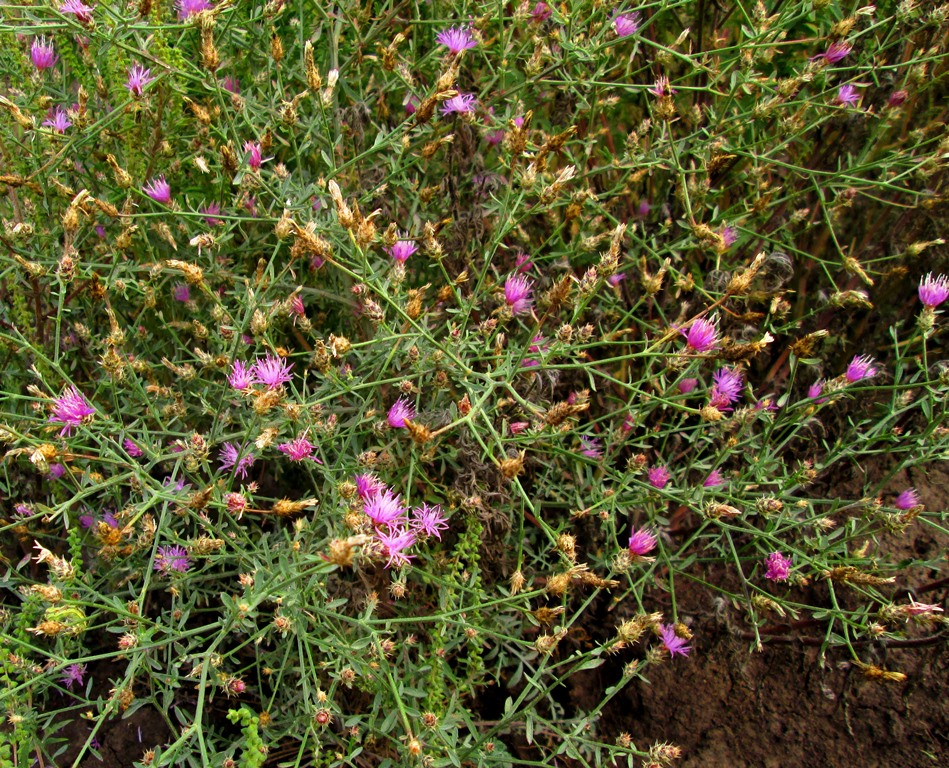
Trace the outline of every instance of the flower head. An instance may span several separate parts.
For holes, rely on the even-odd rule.
[[[79,0],[65,0],[59,8],[59,11],[64,14],[74,15],[79,22],[83,23],[87,23],[91,21],[94,8],[86,5]]]
[[[234,76],[226,76],[222,82],[222,88],[232,94],[239,95],[241,91],[239,81]]]
[[[135,62],[128,70],[128,78],[125,87],[131,92],[134,97],[139,98],[143,95],[144,87],[156,79],[151,76],[150,70]]]
[[[233,388],[241,391],[246,389],[254,383],[256,379],[252,368],[248,368],[243,361],[235,360],[232,366],[232,371],[228,378],[228,382]]]
[[[293,462],[300,462],[307,458],[311,458],[315,445],[308,440],[304,435],[302,435],[289,442],[278,445],[278,450],[286,454]]]
[[[390,247],[384,250],[395,260],[402,263],[406,262],[408,258],[416,252],[418,248],[414,241],[407,239],[408,236],[401,233],[399,239]]]
[[[659,634],[663,645],[672,658],[676,655],[688,656],[691,650],[691,646],[687,645],[687,641],[676,634],[674,626],[664,624],[659,627]]]
[[[144,453],[140,447],[135,442],[128,438],[125,438],[122,444],[127,453],[130,457],[137,458],[143,457]]]
[[[596,459],[601,457],[603,453],[600,440],[583,436],[581,436],[580,439],[582,446],[581,454],[589,458]]]
[[[845,373],[845,377],[848,383],[855,383],[863,379],[875,376],[877,372],[873,366],[874,362],[873,358],[867,355],[855,356],[849,364]]]
[[[949,278],[945,275],[940,275],[934,278],[931,272],[927,276],[921,279],[918,289],[919,300],[928,308],[933,309],[945,301],[949,296]]]
[[[716,487],[724,484],[724,480],[719,470],[716,468],[711,471],[703,482],[703,487]]]
[[[172,546],[159,546],[156,553],[153,566],[155,570],[159,571],[163,574],[167,575],[172,572],[184,573],[190,568],[190,559],[185,548],[179,545]]]
[[[167,205],[171,203],[171,189],[163,174],[143,186],[143,192],[151,198],[156,201]]]
[[[630,554],[634,557],[643,557],[655,548],[657,544],[657,540],[654,534],[646,528],[641,529],[632,529],[630,537],[628,547]]]
[[[448,529],[448,525],[440,505],[429,506],[428,504],[424,503],[419,507],[412,509],[412,519],[410,525],[416,532],[420,532],[426,535],[441,539],[441,532]]]
[[[50,128],[57,133],[63,134],[72,124],[68,117],[67,112],[61,107],[57,106],[56,108],[49,111],[47,119],[42,122],[41,126]]]
[[[650,484],[657,489],[663,489],[668,483],[671,477],[671,474],[665,466],[660,465],[651,468],[647,470],[647,477]]]
[[[682,380],[677,384],[678,391],[682,394],[689,394],[694,390],[698,383],[698,378],[687,378]]]
[[[811,58],[812,61],[822,59],[829,64],[834,64],[838,63],[850,53],[852,49],[852,45],[844,40],[831,42],[826,51]]]
[[[357,493],[364,501],[385,490],[385,486],[380,480],[370,473],[363,473],[355,477]]]
[[[676,90],[671,87],[669,78],[663,75],[658,77],[653,87],[647,90],[658,98],[668,97],[676,93]]]
[[[722,227],[719,232],[723,244],[725,248],[731,247],[737,240],[738,232],[734,226],[725,224]]]
[[[184,303],[188,302],[190,299],[190,287],[185,283],[180,283],[175,285],[172,291],[172,296],[174,300]]]
[[[520,274],[515,274],[507,277],[504,288],[505,299],[513,315],[518,315],[530,311],[532,304],[532,283],[530,279]]]
[[[835,99],[835,103],[848,106],[855,107],[859,100],[860,96],[858,90],[852,85],[846,84],[841,86]]]
[[[377,492],[364,502],[364,512],[373,522],[377,526],[395,526],[403,522],[406,517],[406,509],[402,504],[400,495],[394,494],[392,490],[384,488]]]
[[[64,669],[61,681],[65,686],[71,690],[74,685],[82,686],[87,667],[83,664],[71,664]]]
[[[406,425],[406,420],[414,419],[416,415],[416,411],[406,397],[400,397],[390,408],[388,412],[387,419],[391,428],[404,428]]]
[[[33,64],[36,69],[41,71],[52,67],[57,63],[58,59],[52,42],[48,42],[44,36],[42,36],[33,40],[30,51],[31,59]]]
[[[765,574],[765,578],[774,581],[785,581],[788,579],[792,562],[790,558],[786,557],[779,551],[774,551],[765,558],[765,563],[766,569]]]
[[[826,402],[826,398],[821,398],[825,383],[823,379],[818,379],[809,386],[807,390],[807,398],[814,399],[819,403]]]
[[[290,371],[293,367],[293,363],[287,363],[281,358],[268,353],[263,360],[259,359],[254,363],[252,370],[257,380],[269,389],[275,389],[286,383],[290,382],[292,378]]]
[[[894,505],[898,510],[907,511],[912,509],[920,504],[919,498],[916,489],[911,487],[901,492],[894,501]]]
[[[37,512],[29,505],[20,503],[15,505],[14,511],[16,516],[20,518],[30,518]]]
[[[900,106],[905,102],[909,95],[906,90],[900,89],[890,94],[887,101],[888,106],[895,108]]]
[[[552,10],[548,4],[542,0],[538,0],[531,11],[531,18],[532,22],[539,24],[550,18],[552,14]]]
[[[445,101],[441,108],[442,114],[446,116],[452,114],[469,114],[473,112],[477,103],[477,99],[474,94],[458,93],[457,95]]]
[[[614,33],[619,37],[625,37],[634,34],[639,30],[640,15],[637,11],[632,13],[618,14],[614,16],[613,23]]]
[[[219,455],[219,471],[223,471],[227,469],[233,468],[236,476],[245,478],[249,469],[254,463],[256,458],[253,453],[246,451],[246,446],[238,446],[230,442],[227,442],[222,445]]]
[[[436,41],[440,44],[446,46],[451,54],[456,55],[460,53],[464,50],[473,48],[477,46],[477,42],[470,33],[470,29],[465,27],[453,27],[439,33],[436,37]]]
[[[54,400],[52,413],[48,420],[57,423],[64,425],[59,434],[67,436],[72,435],[72,429],[80,426],[85,423],[95,414],[95,410],[88,402],[82,393],[75,386],[71,386],[66,388],[61,397]]]
[[[178,0],[177,4],[178,10],[178,16],[179,20],[185,20],[194,15],[210,8],[211,4],[206,0]]]
[[[728,410],[730,405],[739,399],[743,384],[743,376],[741,372],[733,369],[722,368],[713,373],[713,385],[709,392],[709,401],[710,405],[720,410]]]
[[[712,321],[702,318],[698,318],[690,324],[688,328],[684,329],[680,329],[680,333],[686,338],[687,347],[697,352],[705,352],[713,349],[717,347],[719,342],[717,325]]]
[[[382,545],[388,558],[386,567],[409,565],[412,556],[405,551],[416,542],[416,534],[410,529],[391,528],[386,530],[376,529],[376,538]]]
[[[247,162],[249,167],[255,171],[259,170],[263,162],[262,155],[262,148],[260,142],[245,141],[243,147],[244,152],[247,156]]]

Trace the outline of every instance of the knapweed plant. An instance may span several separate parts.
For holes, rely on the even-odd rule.
[[[599,727],[600,716],[657,664],[702,665],[703,640],[677,605],[685,584],[750,634],[749,653],[762,650],[775,623],[819,641],[823,652],[887,681],[900,678],[870,651],[898,639],[938,635],[942,609],[923,588],[946,563],[896,559],[894,545],[921,526],[945,534],[944,511],[925,508],[904,472],[947,457],[946,250],[948,136],[945,121],[949,5],[930,2],[663,0],[640,4],[255,0],[38,1],[0,8],[0,269],[2,614],[0,765],[89,765],[134,716],[141,746],[126,766],[356,766],[669,765],[680,751]],[[568,694],[576,673],[601,666],[611,685],[578,703]]]

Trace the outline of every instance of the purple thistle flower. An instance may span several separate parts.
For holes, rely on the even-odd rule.
[[[505,300],[509,306],[513,315],[519,315],[530,311],[532,306],[532,281],[523,275],[515,274],[507,277],[504,288]]]
[[[226,76],[222,82],[222,88],[232,94],[237,95],[241,93],[239,82],[234,76]]]
[[[671,474],[665,466],[660,465],[647,470],[647,477],[650,484],[657,489],[663,489],[668,483],[671,478]]]
[[[518,273],[525,273],[530,271],[534,265],[530,260],[530,256],[526,252],[520,251],[515,255],[515,268]]]
[[[627,278],[626,274],[622,272],[616,273],[607,277],[607,281],[611,286],[616,287]]]
[[[168,205],[171,203],[171,189],[163,174],[143,186],[143,192],[155,201]]]
[[[907,91],[900,89],[890,94],[887,101],[888,106],[895,108],[900,106],[905,102],[909,95]]]
[[[153,566],[155,570],[167,575],[172,572],[184,573],[190,568],[190,559],[185,548],[179,545],[172,546],[159,546],[156,553]]]
[[[901,492],[894,501],[894,507],[902,511],[907,511],[919,505],[920,501],[916,489],[911,487]]]
[[[826,402],[827,398],[821,398],[825,383],[823,379],[818,379],[809,386],[807,390],[807,398],[814,399],[819,403]]]
[[[33,64],[36,69],[41,71],[52,67],[58,62],[58,57],[55,53],[53,43],[46,40],[45,35],[33,40],[30,51],[31,59]]]
[[[709,392],[709,404],[720,410],[730,410],[730,405],[739,399],[743,384],[743,377],[742,372],[727,368],[721,368],[713,374],[713,385]]]
[[[855,107],[859,100],[860,96],[858,90],[853,85],[848,84],[841,86],[835,99],[835,103],[848,106]]]
[[[391,406],[386,417],[391,428],[404,428],[406,425],[406,420],[414,419],[416,415],[416,411],[406,397],[401,397]]]
[[[31,507],[29,505],[20,503],[20,504],[15,505],[14,512],[17,517],[22,518],[29,518],[36,514],[35,510]]]
[[[837,64],[850,53],[852,49],[852,45],[846,41],[841,40],[832,42],[826,51],[811,58],[811,61],[822,59],[830,64]]]
[[[647,90],[658,98],[668,97],[676,93],[677,91],[671,87],[670,82],[668,77],[663,75],[658,77],[653,87]]]
[[[94,8],[86,5],[79,0],[65,0],[59,8],[59,11],[64,14],[74,15],[79,22],[83,23],[87,23],[91,21]]]
[[[68,117],[67,112],[61,107],[58,106],[49,111],[47,119],[42,122],[41,126],[50,128],[58,134],[63,134],[72,124]]]
[[[403,263],[418,250],[418,246],[411,240],[407,239],[408,235],[400,232],[399,239],[390,247],[385,249],[391,258],[399,262]]]
[[[614,33],[620,38],[628,36],[637,32],[639,28],[640,18],[639,12],[631,12],[633,13],[618,14],[614,16],[613,23]]]
[[[539,24],[550,18],[552,14],[552,10],[549,5],[541,0],[538,0],[531,12],[531,18],[532,22]]]
[[[603,453],[600,440],[583,436],[581,436],[580,439],[582,446],[581,454],[589,458],[596,459],[601,457]]]
[[[140,98],[143,94],[144,87],[156,79],[151,76],[150,70],[138,63],[134,63],[128,70],[128,78],[125,86],[135,98]]]
[[[212,6],[208,0],[179,0],[176,4],[178,8],[178,18],[183,21],[200,12],[208,9]]]
[[[362,500],[367,500],[385,490],[385,486],[380,480],[370,473],[363,473],[355,477],[357,493]]]
[[[477,100],[474,94],[459,93],[455,96],[445,101],[441,109],[443,115],[447,116],[454,113],[461,114],[469,114],[474,111]]]
[[[222,445],[219,455],[219,471],[224,471],[233,468],[235,476],[245,478],[249,469],[255,462],[256,458],[252,452],[245,452],[246,446],[237,446],[231,442],[227,442]]]
[[[135,442],[128,438],[123,440],[123,447],[129,456],[135,458],[139,458],[145,454],[140,447]]]
[[[765,559],[766,570],[764,576],[768,579],[774,581],[785,581],[788,579],[792,562],[790,558],[786,557],[779,551],[775,551],[768,555]]]
[[[475,48],[479,44],[475,41],[468,28],[464,27],[453,27],[439,33],[436,37],[436,41],[440,44],[446,46],[451,54],[456,55],[467,49]]]
[[[863,379],[875,376],[877,372],[873,367],[874,361],[872,357],[867,354],[862,356],[855,356],[849,364],[845,373],[845,377],[848,383],[855,383]]]
[[[738,233],[735,227],[731,225],[725,225],[720,229],[719,233],[725,248],[729,248],[737,241]]]
[[[247,162],[249,167],[255,171],[259,170],[263,162],[262,155],[262,148],[259,142],[244,141],[243,151],[247,154]]]
[[[442,510],[441,505],[430,506],[424,503],[419,507],[412,509],[412,520],[410,524],[415,531],[424,533],[426,535],[441,539],[441,532],[449,528]]]
[[[221,211],[220,204],[213,202],[198,209],[200,213],[205,214],[204,220],[209,226],[214,227],[219,226],[222,222],[217,216]]]
[[[278,445],[278,450],[286,454],[293,462],[300,462],[307,458],[311,458],[315,446],[303,434],[290,442]]]
[[[694,390],[698,383],[698,378],[687,378],[680,381],[677,388],[680,394],[689,394]]]
[[[228,377],[228,382],[233,388],[241,391],[246,389],[257,381],[252,369],[247,368],[243,361],[238,360],[233,363],[231,374]]]
[[[940,275],[934,278],[931,272],[926,277],[921,279],[918,289],[919,300],[928,308],[933,309],[945,301],[949,296],[949,278],[945,275]]]
[[[718,330],[716,324],[712,321],[702,318],[698,318],[689,325],[688,329],[680,329],[680,333],[686,338],[687,343],[687,347],[697,352],[705,352],[713,349],[718,346]]]
[[[52,422],[57,422],[63,425],[59,435],[71,436],[73,428],[78,427],[89,420],[95,414],[95,410],[88,402],[83,394],[74,385],[66,388],[61,397],[54,400],[52,413],[48,420]]]
[[[172,291],[172,296],[174,300],[184,303],[190,301],[190,289],[188,285],[184,283],[180,283],[175,285]]]
[[[64,669],[61,681],[70,691],[74,685],[82,686],[84,681],[84,676],[86,672],[86,666],[83,664],[71,664]]]
[[[253,365],[252,370],[257,380],[269,389],[275,389],[286,383],[290,382],[292,378],[290,371],[294,365],[286,363],[281,357],[269,354],[262,360],[258,359]]]
[[[406,516],[406,510],[402,504],[400,495],[394,493],[389,489],[384,488],[376,493],[364,503],[364,512],[373,522],[377,526],[386,526],[393,527],[404,521]]]
[[[306,312],[304,302],[301,295],[297,294],[290,297],[290,309],[292,313],[299,317],[304,317]]]
[[[388,558],[385,568],[408,565],[413,556],[405,551],[415,543],[416,539],[415,533],[409,529],[396,529],[384,531],[377,529],[376,534],[377,539],[382,545]]]
[[[660,625],[659,633],[663,645],[672,658],[676,655],[681,655],[687,657],[692,649],[691,646],[687,645],[687,641],[676,634],[674,625]]]
[[[657,544],[657,540],[654,534],[650,531],[644,528],[639,530],[633,529],[630,536],[628,547],[631,556],[639,558],[644,556],[654,549]]]
[[[703,487],[715,487],[723,485],[725,482],[719,470],[716,468],[711,471],[703,482]]]

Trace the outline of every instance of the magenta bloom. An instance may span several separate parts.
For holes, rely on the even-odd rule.
[[[647,477],[650,484],[657,489],[663,489],[668,483],[671,478],[671,474],[665,466],[660,465],[647,470]]]
[[[141,458],[144,454],[142,450],[135,442],[128,438],[123,441],[123,446],[130,457],[137,458]]]
[[[307,458],[311,458],[315,447],[303,434],[290,442],[278,445],[278,450],[286,454],[293,462],[300,462]]]
[[[446,116],[452,114],[468,114],[474,111],[477,100],[474,94],[459,93],[455,96],[445,101],[441,108],[442,114]]]
[[[50,110],[47,119],[42,122],[41,126],[50,128],[57,133],[63,134],[72,124],[68,117],[67,112],[61,107],[57,106],[54,110]]]
[[[292,378],[290,371],[294,365],[286,363],[281,357],[269,354],[262,360],[258,359],[253,365],[252,370],[257,380],[269,389],[275,389],[286,383],[290,382]]]
[[[178,0],[177,4],[178,10],[178,16],[179,20],[186,20],[191,16],[210,8],[211,4],[206,0]]]
[[[534,23],[541,24],[552,16],[552,10],[549,5],[541,0],[539,0],[534,6],[531,12],[531,19]]]
[[[596,459],[601,457],[603,453],[601,445],[601,441],[594,438],[589,438],[581,435],[580,439],[582,446],[581,454],[589,458]]]
[[[820,398],[823,392],[824,384],[825,383],[823,379],[818,379],[807,388],[807,397],[811,399],[817,399],[818,403],[826,402],[826,398]]]
[[[188,285],[184,283],[180,283],[175,285],[172,291],[172,296],[174,300],[184,303],[190,301],[190,289]]]
[[[724,484],[724,480],[719,470],[717,469],[713,469],[703,482],[703,487],[716,487]]]
[[[450,28],[439,33],[436,37],[436,41],[440,44],[446,46],[451,54],[456,55],[460,53],[464,50],[476,47],[477,43],[471,34],[469,29],[464,27]]]
[[[393,428],[404,428],[406,425],[406,420],[414,419],[416,415],[416,411],[406,397],[400,397],[391,407],[388,412],[387,418],[389,425]]]
[[[628,546],[630,554],[634,557],[643,557],[655,548],[657,544],[657,540],[654,534],[650,531],[646,529],[633,529],[630,537]]]
[[[508,429],[512,435],[517,435],[524,431],[530,426],[529,422],[523,421],[519,421],[517,422],[513,422],[508,425]]]
[[[774,551],[765,558],[766,573],[765,571],[765,578],[774,581],[785,581],[788,579],[792,562],[790,558],[786,557],[779,551]]]
[[[228,382],[233,388],[241,391],[246,389],[254,383],[256,379],[252,369],[248,369],[244,362],[238,360],[233,363],[231,374],[228,377]]]
[[[48,420],[57,423],[64,425],[59,435],[71,436],[73,428],[78,427],[85,423],[95,414],[95,410],[88,402],[82,393],[75,386],[71,386],[66,389],[61,397],[54,400],[52,413]]]
[[[713,373],[713,385],[709,392],[709,404],[720,410],[729,410],[731,404],[739,400],[743,384],[743,375],[734,369],[722,368]]]
[[[403,263],[418,250],[418,246],[412,241],[408,239],[406,234],[400,232],[400,239],[390,247],[384,250],[395,260]]]
[[[386,568],[408,565],[413,556],[405,551],[416,542],[416,536],[414,532],[408,529],[390,529],[386,531],[376,529],[376,538],[382,545],[388,558]]]
[[[150,70],[137,63],[128,69],[128,78],[125,86],[132,94],[136,98],[140,98],[143,94],[144,87],[156,79],[150,75]]]
[[[611,286],[615,287],[617,286],[626,279],[626,274],[621,272],[620,273],[616,273],[608,277],[607,281]]]
[[[634,34],[639,30],[640,15],[637,11],[632,13],[618,14],[614,17],[613,22],[614,31],[617,37],[625,37]]]
[[[817,55],[811,58],[812,61],[823,59],[830,64],[834,64],[838,63],[850,53],[852,49],[852,45],[846,41],[835,41],[830,44],[826,52]]]
[[[171,189],[163,174],[143,186],[143,192],[155,201],[168,205],[171,203]]]
[[[840,87],[838,94],[835,98],[835,103],[848,106],[855,107],[859,101],[860,95],[856,88],[853,85],[847,84]]]
[[[682,394],[689,394],[694,390],[698,383],[698,379],[694,378],[687,378],[682,380],[678,384],[678,391]]]
[[[262,148],[260,142],[245,141],[243,147],[244,151],[247,155],[247,162],[249,167],[255,171],[259,170],[263,162],[262,155]]]
[[[905,102],[909,95],[907,91],[902,89],[892,92],[888,98],[888,106],[893,107],[899,107]]]
[[[845,377],[848,383],[855,383],[863,379],[875,376],[877,372],[873,366],[874,362],[873,358],[868,355],[854,357],[846,370]]]
[[[239,81],[233,76],[226,76],[222,82],[222,87],[231,94],[238,95],[241,93]]]
[[[33,40],[30,51],[32,63],[36,69],[41,71],[52,67],[57,63],[58,59],[52,42],[48,42],[44,36],[42,36]]]
[[[357,489],[357,494],[365,501],[385,490],[385,485],[373,475],[369,473],[363,473],[355,477]]]
[[[530,311],[532,306],[532,283],[529,278],[519,274],[515,274],[507,277],[504,288],[505,300],[509,306],[513,315],[519,315]]]
[[[64,14],[74,15],[79,22],[84,23],[89,23],[92,19],[93,7],[87,6],[79,0],[65,0],[58,10]]]
[[[918,289],[919,300],[928,308],[933,309],[945,301],[949,296],[949,278],[945,275],[940,275],[934,278],[931,272],[925,278],[921,279]]]
[[[412,509],[412,516],[411,527],[418,533],[423,533],[426,535],[441,539],[441,532],[448,529],[448,525],[445,517],[442,511],[441,505],[430,506],[423,502],[422,506]]]
[[[301,295],[297,294],[290,298],[290,308],[293,313],[299,317],[305,316],[305,306]]]
[[[894,506],[901,511],[907,511],[914,508],[920,504],[918,494],[915,488],[908,488],[899,494],[894,501]]]
[[[376,526],[386,526],[393,527],[405,521],[406,511],[402,504],[400,495],[394,493],[389,489],[383,489],[376,493],[364,503],[364,511]]]
[[[213,202],[199,208],[200,213],[205,214],[204,220],[209,226],[214,227],[218,226],[223,222],[216,216],[222,212],[219,203]]]
[[[730,225],[724,225],[721,229],[719,233],[722,239],[724,246],[727,248],[731,247],[737,240],[738,234],[736,228]]]
[[[155,570],[167,575],[172,572],[184,573],[190,568],[190,559],[185,548],[179,545],[173,546],[159,546],[156,553],[153,566]]]
[[[84,681],[84,676],[86,672],[86,666],[83,664],[71,664],[64,669],[61,681],[70,691],[74,685],[82,686]]]
[[[233,468],[235,476],[245,478],[249,469],[255,462],[256,458],[252,452],[245,452],[246,446],[237,446],[231,442],[227,442],[222,445],[218,458],[220,462],[219,469],[221,472]]]
[[[688,656],[691,650],[691,646],[687,645],[687,641],[677,635],[672,625],[660,625],[660,635],[663,645],[672,657],[676,655]]]
[[[20,504],[15,505],[14,511],[16,516],[20,518],[29,518],[33,516],[36,512],[33,508],[28,505],[20,503]]]
[[[669,97],[677,92],[676,90],[671,87],[669,79],[667,76],[659,76],[656,81],[653,87],[647,90],[658,98]]]
[[[698,318],[686,329],[680,329],[680,333],[686,338],[687,343],[687,347],[697,352],[705,352],[713,349],[718,346],[718,330],[715,323],[703,318]]]

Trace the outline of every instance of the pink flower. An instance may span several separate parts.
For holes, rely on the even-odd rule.
[[[698,378],[687,378],[682,380],[678,384],[678,391],[682,394],[689,394],[694,390],[698,383]]]
[[[232,364],[232,371],[228,378],[229,384],[235,389],[243,391],[253,384],[257,380],[252,370],[248,368],[243,361],[237,360]]]
[[[187,571],[190,566],[190,559],[187,554],[187,550],[183,546],[176,545],[174,546],[158,546],[153,565],[154,569],[161,572],[162,574],[167,575],[171,572],[177,572],[182,573]]]
[[[414,419],[416,415],[416,411],[406,397],[400,397],[391,407],[388,412],[387,419],[391,428],[404,428],[406,425],[406,420]]]
[[[171,203],[171,189],[163,174],[143,186],[143,192],[155,201],[168,205]]]
[[[614,15],[613,24],[614,30],[617,37],[625,37],[634,34],[639,30],[640,15],[637,11],[632,13]]]
[[[853,85],[848,84],[841,86],[835,99],[835,103],[848,106],[855,107],[859,101],[860,95],[856,88]]]
[[[681,655],[687,657],[692,649],[691,646],[687,645],[687,641],[676,634],[674,626],[665,624],[660,626],[659,634],[663,645],[672,658],[676,655]]]
[[[552,10],[549,5],[541,0],[539,0],[534,6],[531,12],[531,18],[532,22],[539,24],[550,18],[552,14]]]
[[[875,376],[877,372],[873,366],[874,362],[873,358],[868,355],[854,356],[845,373],[845,377],[848,383],[855,383],[863,379]]]
[[[728,225],[724,225],[720,230],[719,234],[720,234],[723,243],[726,248],[730,248],[737,240],[738,233],[734,226]]]
[[[60,681],[70,690],[76,685],[82,686],[84,681],[84,676],[86,672],[86,666],[83,664],[71,664],[63,670],[64,673]]]
[[[739,399],[743,384],[743,375],[734,369],[722,368],[713,373],[713,385],[709,392],[709,404],[720,410],[730,410],[730,405]]]
[[[949,278],[945,275],[940,275],[934,278],[931,272],[926,277],[921,279],[918,289],[919,300],[928,308],[933,309],[945,301],[949,296]]]
[[[412,517],[411,526],[416,532],[420,532],[426,535],[441,539],[441,532],[448,529],[448,525],[440,505],[430,506],[424,503],[419,507],[412,509]]]
[[[686,338],[687,343],[687,347],[697,352],[705,352],[713,349],[718,346],[718,330],[715,323],[703,318],[698,318],[689,325],[688,329],[680,329],[680,333]]]
[[[79,22],[86,23],[92,21],[92,13],[95,8],[85,5],[79,0],[65,0],[58,10],[64,14],[74,15]]]
[[[408,565],[413,556],[405,551],[415,543],[416,539],[415,533],[408,529],[397,529],[376,530],[376,538],[382,545],[388,558],[386,568]]]
[[[654,534],[650,531],[646,529],[632,529],[628,546],[630,554],[634,557],[643,557],[655,548],[657,544],[657,540]]]
[[[653,87],[647,90],[658,98],[669,97],[677,92],[675,89],[671,88],[669,78],[665,76],[659,76],[656,81]]]
[[[286,454],[293,462],[300,462],[307,458],[311,458],[315,446],[303,435],[302,435],[289,442],[278,445],[278,450]]]
[[[724,484],[724,480],[719,470],[717,469],[713,469],[703,482],[703,487],[716,487]]]
[[[895,108],[900,106],[905,102],[909,95],[907,91],[900,89],[890,94],[887,102],[889,107]]]
[[[505,300],[509,306],[513,315],[519,315],[530,311],[532,306],[532,282],[526,277],[522,275],[516,274],[507,277],[504,288]]]
[[[846,41],[835,41],[830,44],[826,52],[817,55],[811,58],[812,61],[823,59],[830,64],[835,64],[839,62],[849,54],[852,49],[852,45]]]
[[[235,475],[240,477],[245,478],[249,469],[255,462],[256,458],[252,452],[245,452],[246,446],[237,446],[231,442],[227,442],[222,445],[218,458],[220,462],[219,469],[222,472],[227,469],[234,468]]]
[[[247,162],[249,167],[255,171],[259,170],[263,162],[262,155],[262,148],[260,142],[245,141],[243,147],[244,152],[247,156]]]
[[[139,98],[143,95],[144,87],[156,79],[150,75],[150,70],[137,63],[128,69],[128,78],[125,87],[131,92],[134,97]]]
[[[474,94],[459,93],[455,96],[445,101],[441,109],[442,114],[446,116],[453,114],[469,114],[474,111],[477,100]]]
[[[142,450],[135,442],[127,438],[123,442],[123,446],[129,456],[135,458],[139,458],[144,455]]]
[[[529,422],[523,421],[513,422],[508,425],[508,429],[512,435],[516,435],[524,431],[530,426]]]
[[[786,557],[779,551],[774,551],[765,558],[765,563],[766,569],[765,574],[765,578],[774,581],[785,581],[788,579],[792,562],[790,558]]]
[[[52,413],[48,420],[52,422],[57,422],[63,425],[59,435],[71,436],[73,429],[87,423],[95,413],[95,409],[90,405],[82,393],[74,385],[66,388],[62,396],[54,400]]]
[[[198,210],[204,215],[205,213],[204,220],[209,226],[214,227],[219,226],[222,222],[217,216],[221,211],[220,204],[213,202],[202,207]]]
[[[240,94],[240,86],[238,80],[232,76],[226,76],[222,82],[222,87],[231,94],[238,95]]]
[[[385,490],[385,485],[373,475],[369,473],[363,473],[355,477],[357,489],[357,493],[361,499],[366,500]]]
[[[600,441],[594,438],[589,438],[581,435],[580,440],[583,447],[580,453],[584,456],[595,459],[602,457],[603,452]]]
[[[899,494],[894,501],[894,505],[898,510],[907,511],[912,509],[920,504],[918,494],[915,488],[908,488]]]
[[[399,239],[393,245],[385,250],[391,257],[398,262],[404,263],[412,255],[418,250],[418,246],[411,240],[407,239],[408,235],[400,232]]]
[[[72,124],[65,110],[61,107],[57,106],[54,110],[50,110],[47,119],[42,122],[41,126],[50,128],[58,134],[63,134]]]
[[[416,112],[419,102],[417,97],[411,94],[408,94],[404,97],[403,102],[404,108],[406,115],[412,115]]]
[[[464,50],[476,47],[477,43],[471,34],[469,29],[464,27],[450,28],[439,33],[436,37],[436,41],[440,44],[446,46],[451,54],[456,55],[460,53]]]
[[[492,146],[496,146],[502,142],[505,136],[505,132],[502,130],[488,131],[484,136],[485,141]]]
[[[811,399],[815,399],[817,403],[822,403],[827,401],[827,398],[821,398],[825,382],[823,379],[818,379],[807,388],[807,397]]]
[[[184,303],[190,301],[190,289],[188,285],[184,283],[176,284],[172,291],[172,296],[174,300]]]
[[[515,261],[515,268],[518,273],[525,273],[529,271],[533,268],[533,264],[530,260],[530,256],[522,251],[516,254]]]
[[[290,308],[291,312],[299,317],[305,317],[305,306],[301,295],[297,294],[290,298]]]
[[[32,63],[36,69],[41,71],[52,67],[57,63],[58,59],[52,42],[48,42],[44,36],[42,36],[33,40],[30,51]]]
[[[608,276],[607,281],[611,286],[615,287],[619,285],[620,283],[626,279],[626,274],[621,272]]]
[[[267,353],[263,360],[258,359],[251,368],[257,380],[269,389],[275,389],[286,383],[290,382],[292,378],[290,371],[294,365],[286,363],[282,358]]]
[[[246,497],[239,493],[231,492],[226,494],[224,498],[226,507],[230,513],[234,515],[239,519],[242,517],[243,513],[247,506],[248,502]]]
[[[178,0],[177,6],[179,10],[178,15],[179,20],[185,20],[192,16],[202,11],[209,9],[212,5],[206,0]]]
[[[402,504],[400,495],[395,494],[389,489],[382,489],[364,502],[364,512],[373,522],[377,526],[386,526],[393,527],[405,521],[406,511]]]
[[[657,489],[663,489],[668,483],[671,478],[671,475],[668,469],[664,466],[660,465],[647,470],[647,477],[650,484]]]

